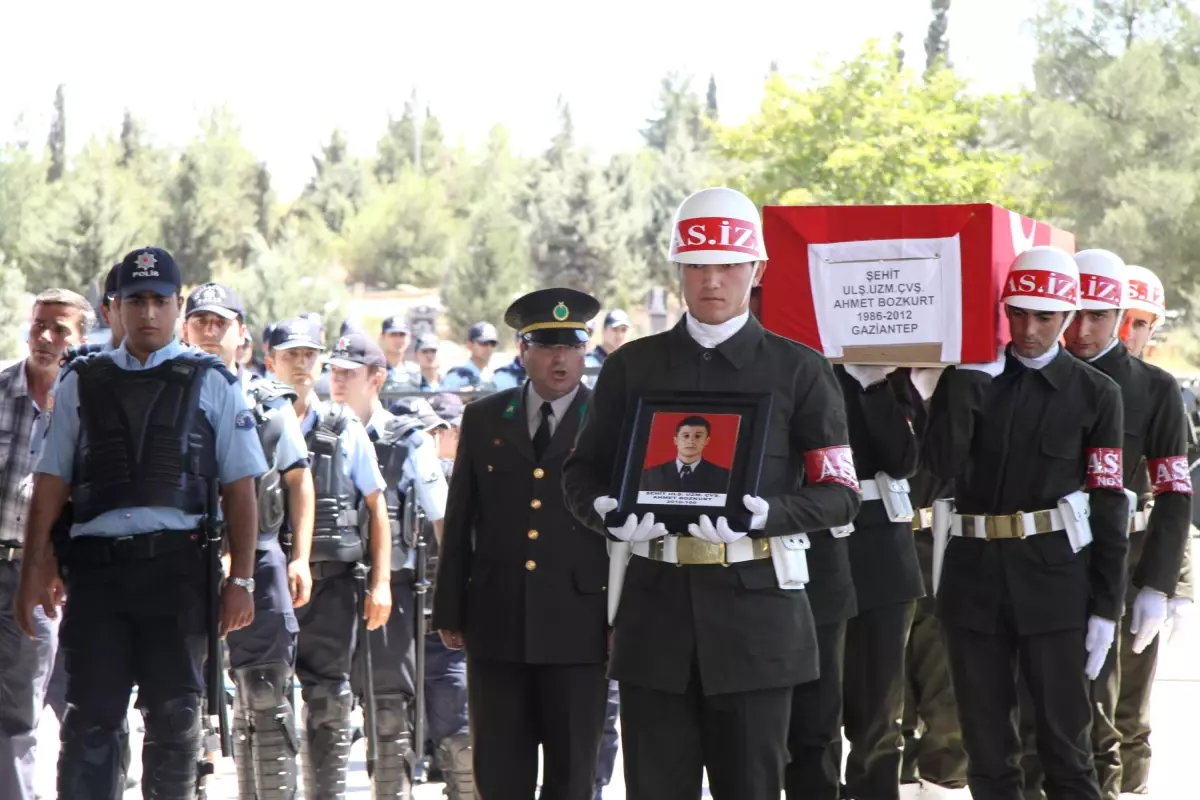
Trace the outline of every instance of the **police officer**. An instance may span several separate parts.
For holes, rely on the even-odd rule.
[[[391,612],[390,573],[391,537],[384,494],[385,485],[374,456],[373,447],[360,421],[344,405],[319,403],[313,388],[322,346],[311,323],[299,318],[280,322],[273,332],[267,364],[270,371],[296,390],[298,396],[293,405],[306,438],[312,467],[316,504],[311,555],[312,589],[310,602],[296,611],[299,625],[295,672],[300,681],[305,708],[304,740],[305,796],[313,800],[329,800],[343,796],[351,737],[351,665],[357,633],[356,613],[359,597],[355,567],[367,558],[370,563],[369,589],[361,600],[368,630],[382,628]],[[364,542],[363,527],[369,531]]]
[[[1123,603],[1128,514],[1121,473],[1122,418],[1120,392],[1112,380],[1069,355],[1056,342],[1078,308],[1079,270],[1070,256],[1054,247],[1034,247],[1014,260],[1002,296],[1013,342],[995,363],[946,368],[932,400],[923,454],[933,475],[955,482],[953,512],[941,501],[935,508],[935,537],[946,545],[942,562],[936,550],[934,578],[969,764],[969,787],[975,800],[1013,800],[1021,796],[1020,745],[1014,719],[1017,702],[1017,671],[1029,686],[1036,715],[1038,746],[1049,798],[1100,798],[1088,742],[1091,714],[1088,679],[1095,679],[1112,644]]]
[[[449,800],[476,800],[469,724],[465,652],[447,647],[438,633],[427,634],[425,643],[427,665],[425,687],[430,740],[434,745],[434,766],[446,783],[446,794]],[[430,402],[431,408],[439,417],[426,423],[426,430],[436,443],[444,474],[448,481],[452,474],[462,421],[463,405],[458,396],[446,393],[434,396]],[[440,532],[435,541],[440,548]]]
[[[848,365],[835,367],[845,402],[849,434],[863,500],[848,541],[851,569],[857,597],[857,615],[849,620],[845,632],[844,728],[850,747],[846,765],[845,796],[862,800],[896,800],[899,794],[902,736],[900,728],[905,688],[905,653],[916,602],[924,593],[912,531],[911,506],[906,479],[917,470],[919,451],[905,375],[892,377],[895,367]]]
[[[428,332],[419,335],[416,340],[416,360],[420,373],[419,389],[424,392],[436,392],[440,390],[442,378],[439,370],[438,357],[440,341],[436,334]]]
[[[519,387],[524,381],[526,377],[526,372],[521,360],[521,356],[519,351],[520,335],[516,337],[518,349],[511,362],[495,369],[493,376],[493,387],[496,391]]]
[[[1134,586],[1141,587],[1134,602],[1133,613],[1145,587],[1169,594],[1167,624],[1174,630],[1193,601],[1188,533],[1183,534],[1183,559],[1180,578],[1173,591],[1167,591],[1171,580],[1166,574],[1180,535],[1178,516],[1179,495],[1191,489],[1190,479],[1173,481],[1167,489],[1161,458],[1157,465],[1152,460],[1151,439],[1157,436],[1170,459],[1171,470],[1178,469],[1178,447],[1165,447],[1171,442],[1169,429],[1159,415],[1171,419],[1176,409],[1163,386],[1150,401],[1142,395],[1135,404],[1125,399],[1126,431],[1131,430],[1131,413],[1149,417],[1144,446],[1148,469],[1137,472],[1137,482],[1129,487],[1139,493],[1139,504],[1144,512],[1149,503],[1145,496],[1148,489],[1154,502],[1146,532],[1137,531],[1140,521],[1136,518],[1131,538],[1130,567]],[[1133,614],[1124,621],[1124,636],[1121,641],[1119,668],[1120,691],[1115,713],[1115,724],[1120,736],[1120,792],[1140,794],[1146,793],[1151,763],[1149,702],[1155,674],[1161,638],[1153,638],[1154,618],[1161,612],[1161,608],[1152,615],[1143,613],[1135,637],[1149,640],[1140,654],[1135,652],[1136,639],[1131,642]],[[1160,280],[1147,268],[1131,265],[1125,270],[1128,283],[1127,307],[1121,328],[1121,338],[1131,357],[1128,368],[1131,375],[1141,372],[1156,375],[1164,374],[1140,359],[1146,346],[1165,317],[1165,294]],[[1108,357],[1095,363],[1102,370]]]
[[[57,382],[48,431],[39,459],[27,533],[28,558],[24,564],[19,614],[28,629],[35,604],[52,614],[63,592],[49,539],[50,529],[69,497],[74,508],[62,642],[67,658],[69,708],[63,726],[58,779],[59,798],[115,797],[122,791],[125,768],[121,756],[130,691],[135,683],[146,729],[142,753],[144,794],[158,798],[190,798],[196,790],[203,713],[206,591],[205,560],[197,544],[202,517],[216,511],[208,506],[209,481],[219,481],[229,524],[230,577],[221,589],[220,635],[245,627],[253,620],[253,560],[257,513],[253,480],[267,469],[249,410],[233,376],[217,358],[188,349],[173,337],[181,303],[179,270],[166,250],[150,247],[132,251],[122,261],[114,307],[127,333],[120,348],[74,361]]]
[[[495,326],[482,320],[469,328],[466,346],[470,356],[467,362],[450,370],[445,376],[441,388],[446,391],[459,391],[467,389],[484,388],[490,386],[493,376],[489,363],[498,342],[498,334]]]
[[[535,794],[539,745],[544,755],[541,796],[550,800],[591,800],[607,690],[604,669],[607,653],[605,587],[608,559],[603,541],[575,524],[562,496],[561,467],[575,441],[591,392],[580,383],[585,353],[584,321],[595,315],[599,304],[593,297],[570,289],[544,289],[521,297],[508,308],[504,321],[522,334],[521,353],[530,377],[521,388],[499,392],[466,405],[438,567],[433,621],[447,647],[466,648],[475,776],[480,795],[491,800],[527,800]]]
[[[407,389],[420,387],[421,371],[417,364],[406,359],[411,338],[411,329],[407,320],[402,315],[393,315],[383,320],[379,340],[379,344],[386,358],[387,368],[387,382],[394,383]]]
[[[626,312],[621,309],[612,309],[605,315],[602,333],[602,342],[589,353],[584,367],[593,367],[597,368],[603,365],[605,359],[625,343],[630,329],[630,321]]]
[[[917,556],[926,593],[917,603],[906,652],[905,674],[907,686],[902,724],[904,748],[900,798],[945,799],[967,796],[967,762],[941,626],[936,614],[936,602],[933,592],[933,564],[932,507],[934,500],[952,497],[952,482],[937,478],[923,464],[909,480],[911,501],[914,508],[913,527]],[[914,412],[913,423],[919,437],[925,431],[928,405],[943,370],[925,368],[908,370],[910,405]]]
[[[749,295],[766,267],[758,210],[744,194],[717,187],[695,193],[681,203],[672,228],[671,260],[678,264],[688,314],[670,331],[632,341],[606,359],[575,449],[565,468],[564,485],[572,511],[581,524],[634,545],[614,626],[610,677],[620,682],[625,782],[630,800],[699,798],[705,768],[716,800],[777,800],[782,789],[793,686],[815,680],[818,673],[817,641],[804,583],[802,534],[851,522],[859,504],[839,387],[828,361],[809,349],[765,331],[749,313]],[[623,526],[606,526],[605,515],[618,507],[611,495],[614,466],[625,460],[620,433],[637,393],[675,390],[770,392],[774,398],[760,483],[762,496],[741,498],[750,518],[745,530],[735,530],[724,516],[701,516],[684,537],[672,535],[650,514],[628,516]]]
[[[124,337],[124,331],[118,314],[114,313],[112,306],[112,302],[117,292],[117,282],[121,264],[114,264],[106,276],[104,291],[104,295],[101,302],[100,314],[105,324],[109,329],[110,335],[109,344],[111,349],[117,348]]]
[[[270,380],[245,381],[243,372],[242,389],[254,414],[255,425],[269,469],[256,483],[258,510],[258,536],[255,551],[255,616],[252,625],[228,635],[229,663],[235,683],[234,750],[241,800],[290,800],[296,793],[296,751],[290,691],[299,628],[293,609],[308,602],[312,584],[308,559],[311,547],[314,506],[314,493],[307,446],[291,404],[297,394],[289,387]],[[209,282],[190,292],[185,308],[184,341],[220,358],[230,371],[235,371],[238,343],[245,338],[244,307],[238,294],[228,286]],[[279,539],[287,515],[291,545],[286,556]]]
[[[374,798],[411,798],[410,764],[414,748],[411,712],[414,698],[414,645],[415,539],[416,531],[404,531],[406,493],[410,485],[425,516],[440,528],[445,512],[447,485],[432,439],[424,433],[422,420],[414,413],[394,417],[382,405],[378,396],[388,367],[384,352],[364,335],[352,334],[339,338],[330,358],[332,401],[346,404],[365,426],[386,484],[385,493],[392,542],[391,547],[393,611],[385,627],[370,633],[375,707],[364,706],[377,736],[375,764],[370,764]],[[357,644],[354,678],[355,695],[363,697],[365,688],[365,649],[362,642]]]

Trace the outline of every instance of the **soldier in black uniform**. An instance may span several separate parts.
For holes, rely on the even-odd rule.
[[[267,364],[270,372],[294,388],[299,398],[293,404],[306,438],[312,466],[316,503],[311,556],[312,589],[310,602],[296,611],[299,625],[295,672],[300,681],[305,705],[305,729],[302,747],[305,770],[305,796],[311,800],[334,800],[344,795],[351,736],[352,691],[350,677],[358,626],[356,609],[361,603],[368,631],[384,626],[391,612],[390,575],[391,534],[383,491],[385,486],[376,461],[374,448],[355,413],[343,405],[319,403],[312,386],[318,373],[317,354],[322,349],[317,332],[307,320],[299,318],[279,323],[273,332]],[[355,569],[364,562],[370,562],[369,583],[365,597],[361,596]]]
[[[1038,745],[1049,798],[1099,799],[1089,740],[1091,713],[1088,677],[1095,679],[1111,646],[1123,604],[1128,515],[1121,474],[1122,415],[1119,390],[1111,380],[1063,351],[1056,341],[1078,307],[1078,269],[1069,255],[1053,247],[1035,247],[1015,259],[1002,295],[1013,341],[1004,357],[992,364],[947,368],[932,399],[923,455],[934,476],[955,482],[953,514],[935,508],[935,537],[949,536],[940,573],[935,551],[935,583],[969,763],[969,787],[975,800],[1018,800],[1021,796],[1020,743],[1015,723],[1018,671],[1030,688],[1036,715]]]
[[[845,401],[850,440],[863,500],[848,541],[852,575],[856,590],[858,613],[847,624],[845,649],[844,728],[850,747],[846,766],[845,797],[861,800],[898,800],[903,738],[900,725],[903,710],[906,648],[916,602],[924,593],[914,542],[907,479],[918,466],[919,445],[911,419],[913,412],[904,374],[889,379],[895,368],[848,365],[835,368]]]
[[[521,354],[530,378],[521,388],[502,391],[466,405],[452,480],[435,590],[434,623],[447,647],[466,648],[475,778],[480,796],[493,800],[532,800],[536,787],[539,745],[544,753],[542,800],[591,800],[605,708],[607,641],[605,588],[608,568],[605,544],[575,521],[563,503],[561,467],[573,445],[591,394],[581,383],[585,341],[584,323],[600,306],[593,297],[570,289],[546,289],[523,296],[510,306],[504,320],[522,334]]]
[[[267,469],[250,414],[235,378],[218,359],[186,347],[173,337],[181,304],[179,271],[170,255],[157,247],[131,251],[122,262],[115,305],[127,335],[118,349],[76,359],[62,372],[46,409],[52,414],[36,469],[17,617],[28,632],[35,604],[52,617],[63,591],[49,533],[69,497],[72,509],[62,644],[67,657],[68,702],[59,757],[58,798],[117,798],[123,789],[127,707],[134,684],[147,729],[142,751],[144,795],[162,800],[183,800],[195,794],[201,748],[206,638],[246,627],[254,618],[252,569],[257,515],[253,480]],[[213,482],[219,482],[229,525],[230,575],[222,587],[219,632],[204,629],[209,596],[202,529],[206,515],[218,513],[209,501]]]
[[[620,682],[625,782],[629,800],[696,800],[705,768],[716,800],[777,800],[782,789],[793,687],[818,678],[817,636],[805,591],[800,534],[849,523],[860,506],[840,392],[829,363],[814,351],[765,331],[749,313],[749,295],[765,267],[757,209],[743,194],[719,187],[687,197],[677,213],[671,255],[679,267],[688,314],[672,330],[628,343],[606,359],[577,446],[566,467],[564,485],[575,518],[599,533],[634,543],[614,628],[610,676]],[[610,495],[624,421],[640,392],[673,390],[770,392],[772,405],[758,497],[744,495],[743,502],[752,515],[749,532],[733,531],[724,516],[691,525],[688,535],[658,542],[668,531],[648,513],[639,520],[632,514],[622,528],[606,527],[604,515],[618,506]],[[722,220],[736,227],[736,234],[716,229]]]
[[[913,529],[917,555],[926,596],[918,600],[908,642],[905,670],[907,687],[902,726],[905,741],[901,780],[901,795],[926,799],[967,795],[967,762],[941,626],[936,613],[936,602],[933,592],[933,565],[932,506],[934,501],[952,497],[952,481],[938,479],[923,464],[910,479],[910,499],[914,507]],[[913,424],[920,438],[923,434],[928,418],[927,409],[942,369],[912,369],[909,373],[910,406],[914,411]]]
[[[229,663],[236,689],[232,726],[241,800],[290,800],[296,793],[296,749],[291,701],[291,688],[298,626],[293,608],[307,604],[312,585],[309,564],[315,499],[306,443],[291,404],[298,396],[292,388],[269,379],[242,383],[269,469],[256,483],[259,518],[255,560],[255,620],[249,627],[229,634]],[[184,341],[221,359],[230,371],[235,372],[238,343],[245,340],[244,310],[240,297],[228,286],[209,282],[190,292],[185,309]],[[288,553],[284,552],[279,538],[286,519],[290,521]]]

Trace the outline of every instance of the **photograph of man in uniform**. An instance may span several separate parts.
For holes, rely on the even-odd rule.
[[[671,460],[655,464],[644,469],[639,487],[642,493],[665,492],[720,495],[719,504],[723,504],[730,480],[730,469],[715,464],[712,458],[729,463],[736,440],[736,426],[732,437],[720,437],[714,447],[713,425],[706,416],[688,415],[674,425],[673,434],[674,456]],[[650,435],[651,445],[648,449],[647,462],[662,457],[653,445],[671,430],[666,414],[659,412],[654,415]],[[639,497],[639,502],[656,502],[653,498]],[[704,458],[705,448],[710,448],[710,459]],[[740,422],[736,415],[719,415],[732,417]]]

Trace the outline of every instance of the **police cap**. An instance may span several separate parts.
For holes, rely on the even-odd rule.
[[[351,332],[339,337],[328,361],[331,366],[347,369],[356,369],[363,366],[380,367],[386,367],[387,363],[383,351],[375,342],[361,332]]]
[[[104,304],[107,305],[109,300],[117,295],[118,287],[118,280],[121,265],[119,263],[112,266],[106,277],[104,287]]]
[[[244,307],[241,299],[235,291],[229,287],[218,283],[207,283],[196,288],[188,296],[185,308],[185,319],[196,313],[207,312],[213,313],[228,320],[244,317]]]
[[[410,333],[411,329],[409,324],[405,318],[398,314],[387,317],[382,323],[381,334],[384,335],[391,333]]]
[[[582,344],[588,340],[587,322],[599,312],[600,304],[595,298],[583,292],[566,288],[552,288],[531,292],[516,300],[506,311],[505,323],[515,329],[524,342],[546,345],[564,345]]]
[[[123,258],[118,271],[117,290],[121,298],[125,298],[144,292],[149,292],[164,297],[168,297],[179,292],[182,285],[181,275],[178,267],[171,256],[166,250],[155,247],[144,247],[130,252]]]
[[[277,350],[300,348],[308,348],[318,350],[325,350],[318,337],[318,333],[308,318],[295,318],[279,322],[270,333],[269,343],[270,349]]]
[[[468,341],[472,343],[490,344],[497,344],[499,340],[497,330],[494,325],[485,321],[480,321],[471,326],[468,332]]]
[[[621,309],[612,309],[606,315],[604,321],[604,328],[607,329],[611,328],[630,327],[630,320],[627,313]]]

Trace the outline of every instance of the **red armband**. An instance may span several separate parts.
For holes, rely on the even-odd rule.
[[[857,478],[851,448],[845,445],[822,448],[805,452],[805,469],[807,481],[812,484],[827,483],[837,483],[857,491],[860,487]]]
[[[1170,492],[1189,495],[1193,494],[1188,461],[1186,456],[1180,455],[1154,459],[1149,459],[1147,463],[1152,487],[1152,491],[1155,496],[1165,492]]]
[[[1122,448],[1087,448],[1087,474],[1086,485],[1087,489],[1106,489],[1118,491],[1123,491]]]

